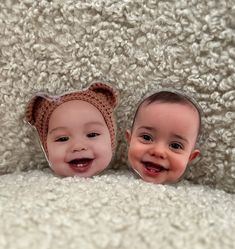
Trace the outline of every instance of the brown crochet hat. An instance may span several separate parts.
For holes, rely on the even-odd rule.
[[[114,151],[115,147],[116,127],[114,116],[114,110],[118,103],[118,94],[116,90],[108,84],[100,82],[96,82],[91,84],[89,88],[84,90],[71,92],[58,96],[50,96],[44,93],[39,93],[30,100],[26,107],[25,120],[30,124],[35,127],[38,133],[44,150],[46,154],[48,154],[46,142],[47,138],[49,119],[55,109],[62,104],[69,101],[76,100],[80,100],[85,101],[93,105],[99,110],[103,117],[107,125],[110,134],[111,140],[112,150]]]

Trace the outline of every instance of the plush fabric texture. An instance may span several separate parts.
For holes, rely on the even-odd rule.
[[[147,249],[151,248],[178,249],[186,248],[195,249],[234,249],[235,241],[234,235],[235,227],[235,195],[218,190],[214,190],[204,186],[193,185],[185,181],[172,186],[157,185],[146,183],[139,179],[135,179],[132,174],[124,171],[119,172],[109,171],[104,175],[86,179],[77,177],[59,178],[53,175],[49,170],[43,171],[36,170],[23,173],[17,173],[1,176],[0,187],[0,249],[62,249],[66,248],[103,249]]]
[[[204,109],[204,139],[200,147],[202,154],[201,160],[191,167],[185,177],[194,182],[205,184],[235,193],[235,151],[234,147],[235,123],[235,91],[234,87],[235,77],[235,17],[233,0],[194,0],[190,1],[180,0],[175,1],[127,0],[123,1],[103,0],[86,1],[70,0],[36,1],[30,0],[14,1],[9,0],[0,2],[0,106],[1,123],[0,132],[1,141],[0,148],[0,172],[5,173],[38,168],[48,167],[42,151],[35,138],[34,133],[23,121],[25,107],[31,96],[38,91],[45,91],[53,95],[73,90],[79,90],[88,86],[90,82],[98,80],[109,82],[121,91],[120,105],[117,111],[118,143],[116,156],[112,163],[114,168],[126,167],[127,163],[126,151],[127,147],[124,137],[125,129],[129,127],[137,103],[145,96],[161,88],[172,88],[185,91],[194,97]]]
[[[52,114],[55,109],[62,104],[69,101],[74,100],[79,100],[87,102],[91,104],[97,108],[102,115],[108,128],[111,140],[112,150],[115,151],[116,137],[116,125],[114,117],[114,109],[117,104],[117,92],[110,86],[108,84],[95,82],[89,88],[79,91],[75,91],[61,95],[57,96],[50,96],[46,94],[39,93],[30,100],[26,107],[25,116],[25,120],[30,124],[35,127],[39,135],[44,151],[48,154],[47,146],[46,142],[47,138],[49,121]]]

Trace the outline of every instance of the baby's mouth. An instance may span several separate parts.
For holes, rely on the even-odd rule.
[[[77,159],[74,159],[68,162],[69,166],[74,170],[79,173],[83,173],[87,171],[90,167],[92,163],[93,159],[91,158],[81,158]]]
[[[168,171],[169,170],[165,167],[159,164],[158,164],[151,162],[145,161],[147,162],[142,162],[144,166],[146,173],[152,176],[154,176],[164,171]]]

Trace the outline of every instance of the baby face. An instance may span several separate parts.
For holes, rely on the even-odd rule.
[[[48,160],[51,168],[57,174],[61,176],[73,176],[77,175],[83,177],[89,177],[97,174],[104,170],[109,164],[112,158],[112,151],[110,133],[103,117],[99,110],[89,103],[84,101],[76,100],[72,100],[64,103],[54,110],[50,118],[49,123],[47,139]]]
[[[178,181],[185,171],[188,163],[199,155],[199,151],[194,149],[198,131],[199,123],[199,117],[197,111],[190,106],[176,103],[166,103],[156,102],[148,105],[144,104],[139,110],[132,131],[126,134],[129,145],[128,156],[128,160],[131,167],[147,182],[160,183],[173,183]]]

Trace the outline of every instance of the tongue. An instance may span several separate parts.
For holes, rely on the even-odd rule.
[[[164,170],[166,170],[160,165],[158,165],[148,162],[144,164],[146,165],[145,166],[148,171],[153,172],[160,172]]]
[[[158,172],[162,171],[162,167],[156,167],[150,166],[146,166],[147,170],[149,170],[151,172]]]

